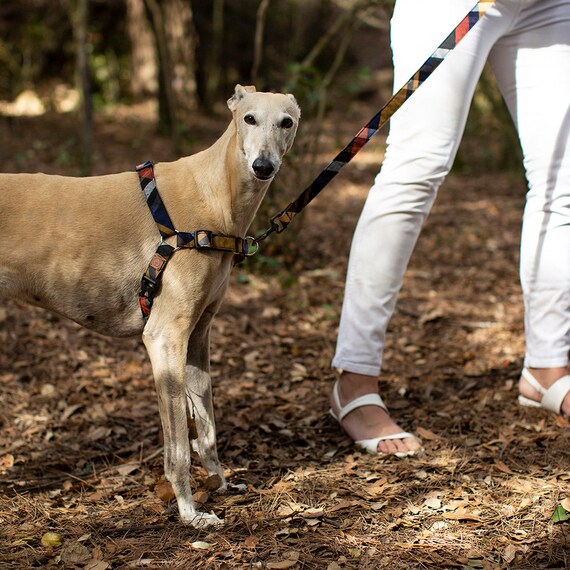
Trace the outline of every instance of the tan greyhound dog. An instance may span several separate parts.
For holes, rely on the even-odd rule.
[[[52,310],[100,333],[118,337],[141,334],[152,364],[164,437],[164,472],[174,489],[182,521],[200,529],[221,522],[216,515],[196,512],[189,482],[190,452],[187,418],[188,406],[195,420],[198,436],[193,443],[208,474],[220,476],[222,490],[226,484],[217,454],[209,365],[209,337],[211,324],[227,288],[233,263],[232,252],[184,249],[173,254],[163,273],[161,288],[145,326],[138,300],[141,278],[161,240],[135,171],[103,176],[76,178],[39,174],[0,174],[0,191],[4,205],[0,211],[0,243],[3,254],[0,264],[0,293]],[[255,92],[255,88],[237,85],[227,105],[234,115],[226,131],[211,147],[193,156],[155,165],[156,184],[176,229],[187,232],[204,229],[230,236],[244,236],[285,153],[292,147],[301,111],[292,95]]]

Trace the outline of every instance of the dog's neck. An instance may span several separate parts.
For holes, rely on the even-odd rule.
[[[224,212],[224,231],[243,237],[250,226],[265,195],[271,181],[262,181],[256,178],[247,166],[238,138],[237,131],[234,121],[232,120],[225,132],[206,152],[210,155],[209,159],[212,166],[211,182],[210,186],[213,192],[222,189],[216,197]],[[219,180],[225,180],[227,184],[219,184]]]

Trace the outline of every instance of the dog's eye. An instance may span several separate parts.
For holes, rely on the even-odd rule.
[[[252,114],[248,114],[244,116],[244,120],[246,124],[251,125],[256,125],[256,121],[254,116]]]
[[[281,123],[281,127],[287,129],[291,128],[293,126],[293,122],[291,118],[287,117],[288,118],[284,118]]]

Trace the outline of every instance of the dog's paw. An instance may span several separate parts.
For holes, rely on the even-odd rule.
[[[227,485],[226,481],[224,477],[218,474],[212,474],[205,480],[204,484],[205,488],[209,491],[214,491],[216,490],[225,491]]]
[[[218,518],[215,514],[196,512],[193,518],[183,519],[183,523],[191,526],[195,528],[200,530],[208,528],[214,526],[218,527],[223,525],[224,521]]]
[[[236,495],[241,494],[247,491],[247,485],[242,483],[243,484],[234,484],[227,482],[223,486],[216,489],[216,493],[223,495]]]

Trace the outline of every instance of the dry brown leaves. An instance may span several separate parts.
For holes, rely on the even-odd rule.
[[[54,316],[6,300],[0,309],[0,568],[58,567],[103,570],[110,568],[293,568],[338,570],[352,568],[562,568],[568,566],[569,525],[551,523],[552,511],[569,496],[570,453],[567,442],[568,422],[545,413],[516,406],[516,385],[524,348],[521,302],[517,276],[517,246],[524,187],[521,175],[451,176],[415,252],[390,330],[381,390],[398,421],[421,436],[427,454],[403,461],[383,460],[358,453],[327,415],[333,351],[350,235],[382,149],[373,142],[367,156],[310,208],[297,235],[293,227],[287,239],[297,254],[289,270],[247,266],[237,269],[227,300],[213,328],[212,358],[220,452],[230,482],[245,485],[245,491],[217,495],[200,467],[193,466],[190,476],[198,504],[226,520],[223,528],[209,534],[179,525],[170,488],[162,478],[161,436],[149,363],[139,339],[120,341],[96,336]],[[22,160],[11,169],[57,171],[54,153],[72,135],[73,121],[50,118],[0,126]],[[121,129],[107,120],[100,123],[98,152],[106,171],[128,168],[142,159],[127,143],[130,137],[148,134],[152,126],[135,119]],[[172,158],[155,140],[141,157]],[[52,140],[54,145],[34,146],[35,139]],[[42,539],[49,531],[60,537],[51,542]]]

